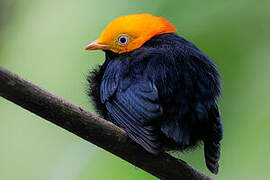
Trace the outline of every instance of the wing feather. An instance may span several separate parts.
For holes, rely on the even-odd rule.
[[[156,86],[150,81],[143,80],[143,81],[131,83],[127,88],[123,90],[115,89],[116,85],[114,78],[109,78],[103,81],[101,93],[101,97],[105,97],[105,104],[111,118],[113,118],[113,122],[115,122],[126,131],[130,138],[142,146],[148,151],[154,153],[158,153],[161,145],[158,139],[158,130],[155,124],[163,114],[162,108],[158,101],[158,94]],[[109,99],[107,95],[115,93],[114,96]],[[106,96],[102,95],[104,93]]]

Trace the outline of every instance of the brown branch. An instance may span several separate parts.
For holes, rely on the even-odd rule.
[[[5,69],[0,67],[0,96],[20,106],[57,125],[96,145],[129,162],[142,169],[159,178],[169,180],[213,180],[212,178],[202,173],[181,160],[175,158],[166,153],[162,153],[158,155],[150,154],[141,147],[128,138],[128,137],[124,131],[111,123],[95,115],[52,94],[25,80]]]

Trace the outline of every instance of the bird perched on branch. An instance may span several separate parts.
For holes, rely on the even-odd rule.
[[[120,17],[112,21],[102,33],[98,39],[87,46],[85,50],[103,50],[105,53],[105,62],[96,69],[91,72],[88,78],[89,86],[89,94],[94,102],[97,111],[108,120],[125,130],[129,137],[144,148],[151,153],[157,154],[162,151],[169,150],[178,150],[182,151],[196,146],[200,142],[204,142],[204,150],[206,165],[211,172],[217,174],[219,165],[218,164],[220,156],[220,142],[222,138],[222,123],[220,117],[220,113],[217,105],[217,101],[220,96],[220,75],[213,61],[190,42],[183,38],[175,34],[176,28],[165,19],[148,14],[134,14]]]

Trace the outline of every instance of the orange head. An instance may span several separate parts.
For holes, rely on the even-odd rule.
[[[132,15],[122,16],[112,21],[106,28],[102,33],[98,39],[87,46],[85,50],[95,50],[99,49],[104,50],[110,50],[116,53],[123,53],[131,51],[140,47],[147,41],[156,35],[167,33],[171,33],[176,32],[176,28],[166,20],[164,18],[158,17],[148,14],[136,14]]]

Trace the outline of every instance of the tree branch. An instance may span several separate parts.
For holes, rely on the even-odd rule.
[[[130,139],[123,130],[111,123],[91,113],[84,110],[80,107],[76,106],[25,80],[0,66],[0,96],[20,106],[57,125],[98,146],[129,162],[142,169],[159,178],[169,180],[213,180],[212,178],[202,173],[181,160],[175,158],[166,153],[161,153],[157,155],[150,154],[137,144]]]

